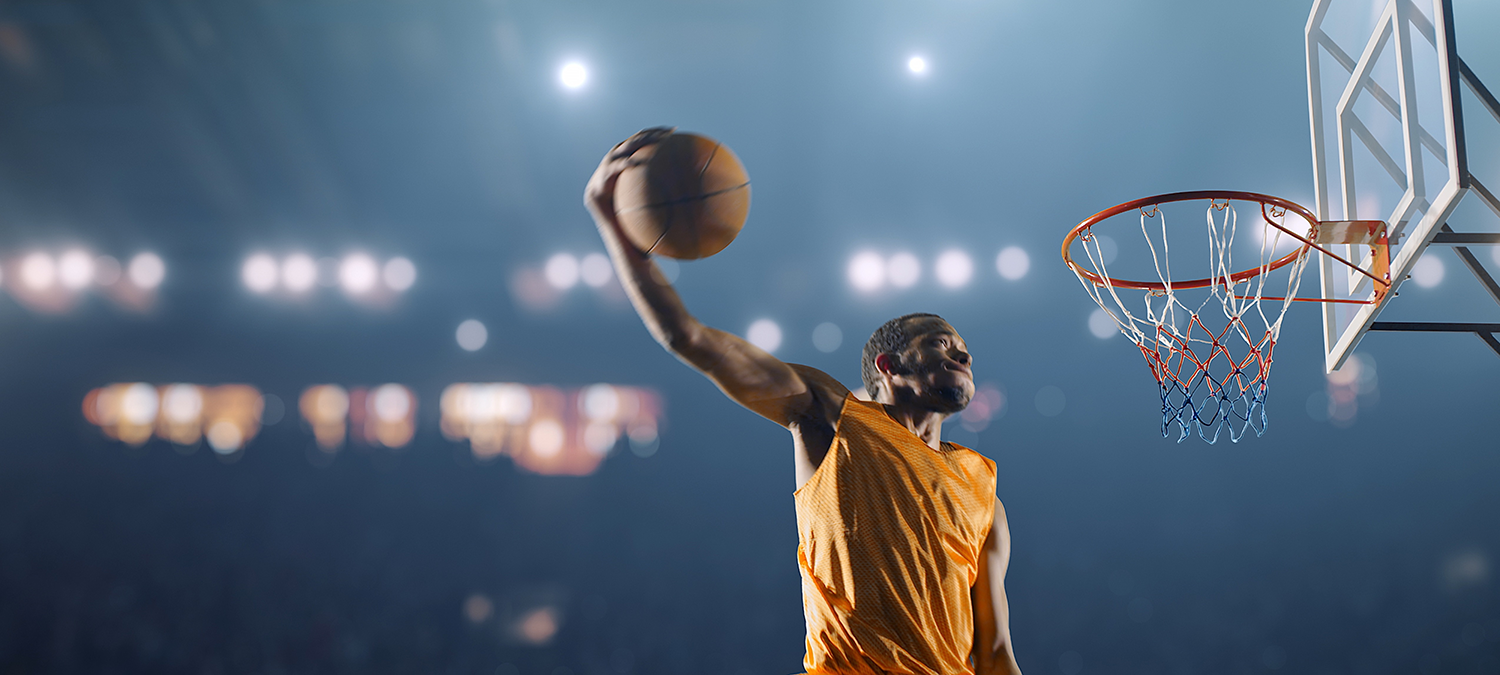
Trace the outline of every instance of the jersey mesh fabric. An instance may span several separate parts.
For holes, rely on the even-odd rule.
[[[970,449],[947,442],[937,451],[888,416],[881,404],[857,400],[852,395],[845,398],[832,445],[813,476],[794,494],[799,534],[798,553],[807,628],[805,667],[809,675],[951,675],[974,672],[969,660],[974,633],[970,588],[976,580],[982,546],[993,522],[996,478],[995,463]]]

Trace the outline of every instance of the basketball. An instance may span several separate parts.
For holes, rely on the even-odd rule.
[[[718,253],[734,240],[746,220],[750,201],[750,185],[747,173],[737,156],[727,147],[715,140],[695,134],[675,133],[657,143],[638,150],[631,158],[642,162],[621,172],[615,187],[615,209],[626,236],[639,249],[651,254],[686,260],[703,258]]]

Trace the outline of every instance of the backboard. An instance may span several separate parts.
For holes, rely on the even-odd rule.
[[[1464,121],[1465,103],[1472,112],[1500,123],[1500,104],[1459,57],[1454,41],[1452,0],[1315,0],[1305,31],[1308,87],[1316,201],[1315,212],[1319,220],[1379,219],[1388,223],[1391,277],[1397,290],[1421,255],[1433,244],[1455,247],[1455,253],[1499,303],[1500,288],[1466,246],[1500,244],[1500,234],[1452,231],[1447,222],[1462,199],[1472,194],[1500,218],[1500,199],[1470,173]],[[1322,303],[1327,372],[1339,368],[1368,330],[1459,330],[1476,333],[1500,353],[1494,333],[1500,324],[1428,324],[1377,322],[1377,318],[1398,293],[1376,294],[1367,276],[1320,256],[1322,299],[1365,300],[1368,304]],[[1368,270],[1376,262],[1355,246],[1339,246]]]

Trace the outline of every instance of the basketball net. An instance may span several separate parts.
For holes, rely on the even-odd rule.
[[[1139,222],[1159,282],[1120,282],[1109,275],[1100,241],[1089,226],[1080,230],[1078,238],[1086,252],[1092,277],[1070,259],[1070,266],[1094,301],[1114,320],[1121,332],[1137,346],[1160,387],[1163,438],[1177,428],[1179,443],[1196,431],[1203,440],[1214,444],[1226,430],[1232,442],[1238,442],[1250,428],[1259,436],[1267,429],[1266,399],[1273,352],[1285,314],[1296,297],[1309,256],[1306,241],[1286,234],[1286,208],[1260,201],[1255,224],[1263,228],[1258,266],[1241,270],[1235,268],[1233,244],[1240,223],[1233,199],[1213,198],[1205,209],[1210,277],[1174,286],[1171,266],[1167,218],[1159,203],[1137,206]],[[1273,256],[1278,244],[1296,241],[1302,247],[1291,258]]]

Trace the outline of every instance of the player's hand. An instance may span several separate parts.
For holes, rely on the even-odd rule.
[[[605,156],[587,184],[584,197],[585,204],[599,227],[612,229],[616,234],[621,234],[614,206],[614,189],[620,173],[632,166],[638,165],[642,161],[631,158],[640,149],[659,142],[674,132],[676,127],[654,127],[640,131],[615,146]],[[622,244],[625,239],[621,237]]]

